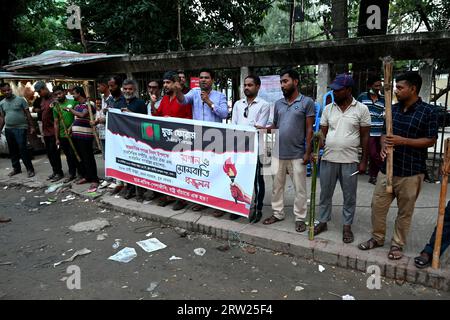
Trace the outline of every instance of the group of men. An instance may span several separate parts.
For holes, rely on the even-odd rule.
[[[384,101],[380,92],[382,79],[375,77],[368,80],[369,91],[355,99],[352,94],[354,83],[350,74],[339,74],[329,86],[333,92],[334,101],[324,108],[320,122],[323,153],[320,163],[320,201],[319,222],[313,230],[316,235],[326,232],[332,215],[332,199],[338,180],[343,193],[342,228],[342,241],[348,244],[354,241],[352,226],[355,218],[358,174],[365,174],[369,162],[370,183],[376,184],[372,200],[372,237],[358,246],[362,251],[384,246],[386,230],[386,217],[391,204],[396,197],[399,208],[388,258],[394,260],[401,259],[411,223],[416,201],[420,192],[426,171],[427,149],[437,143],[438,117],[436,109],[422,101],[419,96],[422,80],[418,73],[408,72],[397,77],[395,94],[398,102],[393,108],[393,135],[387,136],[384,124]],[[181,210],[188,205],[187,201],[160,194],[118,181],[107,181],[99,186],[92,146],[93,128],[97,127],[103,151],[105,147],[104,125],[107,111],[111,108],[159,117],[171,117],[213,122],[221,122],[228,117],[227,97],[213,88],[215,75],[212,70],[204,69],[199,73],[199,88],[190,90],[185,84],[186,77],[183,71],[170,71],[163,74],[162,97],[160,81],[148,82],[149,102],[145,103],[138,95],[137,83],[133,80],[123,80],[117,76],[97,82],[102,97],[94,120],[84,93],[74,89],[76,102],[67,99],[65,92],[61,87],[55,87],[52,97],[44,84],[39,82],[34,86],[41,98],[43,133],[49,159],[54,173],[48,178],[54,182],[63,178],[58,145],[66,155],[69,169],[68,183],[75,179],[77,170],[80,176],[78,183],[92,182],[91,188],[110,186],[112,194],[121,194],[126,200],[135,197],[139,201],[158,199],[158,205],[165,206],[175,202],[173,210]],[[313,160],[311,143],[316,115],[314,99],[299,93],[300,76],[296,70],[287,69],[280,72],[280,83],[284,98],[277,101],[271,111],[271,105],[258,96],[262,80],[256,75],[248,75],[243,83],[245,97],[233,105],[231,124],[254,127],[265,132],[275,130],[276,140],[272,156],[272,215],[263,221],[266,226],[282,221],[286,218],[284,195],[287,174],[291,177],[295,191],[293,211],[295,218],[295,230],[300,233],[306,231],[307,204],[306,165]],[[21,157],[30,177],[34,176],[34,170],[26,149],[27,128],[31,132],[35,129],[24,99],[12,95],[10,85],[2,84],[1,89],[6,98],[0,104],[0,132],[6,122],[6,135],[13,165],[12,176],[21,172],[19,160]],[[264,177],[261,173],[262,165],[258,159],[250,219],[253,224],[261,220],[265,190]],[[387,193],[385,160],[389,146],[394,148],[394,164],[393,193]],[[427,266],[431,259],[430,249],[433,238],[415,262],[418,267]],[[444,234],[442,252],[450,243],[448,222]],[[194,205],[191,210],[198,211],[206,208],[201,205]],[[224,216],[223,211],[215,210],[214,217]]]

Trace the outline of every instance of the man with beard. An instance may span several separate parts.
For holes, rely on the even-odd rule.
[[[331,220],[332,206],[332,200],[337,180],[339,180],[343,194],[344,203],[343,208],[343,243],[350,243],[354,241],[354,236],[351,228],[354,218],[356,206],[356,197],[358,177],[358,173],[364,174],[367,166],[368,152],[368,145],[371,122],[370,114],[367,106],[354,99],[352,95],[352,90],[354,83],[353,78],[347,74],[339,74],[330,86],[333,92],[335,102],[327,106],[323,112],[320,124],[322,133],[326,142],[320,166],[320,183],[321,187],[319,223],[314,230],[314,234],[317,235],[327,230],[327,222]],[[358,155],[359,147],[362,147],[362,158],[359,162]]]
[[[248,75],[244,81],[244,94],[247,97],[236,102],[233,108],[232,119],[231,123],[237,125],[251,126],[261,129],[265,129],[270,115],[270,104],[257,96],[261,85],[261,81],[259,77],[255,75]],[[261,171],[262,167],[262,164],[258,156],[256,174],[254,184],[254,201],[252,201],[250,216],[250,222],[255,223],[259,222],[262,217],[263,202],[265,194],[265,185],[264,178]],[[232,220],[239,218],[239,216],[233,214],[229,217]]]
[[[368,91],[361,94],[357,100],[368,107],[371,117],[371,126],[369,142],[369,183],[376,185],[377,177],[379,171],[383,163],[380,156],[381,147],[380,140],[382,134],[382,130],[384,122],[385,105],[384,96],[380,95],[381,85],[381,78],[377,76],[370,76],[367,82]]]
[[[76,179],[77,168],[80,177],[85,176],[81,165],[77,159],[75,153],[66,134],[65,127],[68,131],[74,121],[74,115],[66,110],[74,108],[77,103],[73,100],[67,100],[65,90],[60,86],[55,86],[53,90],[56,100],[53,107],[54,126],[56,142],[56,145],[61,148],[66,156],[69,172],[69,176],[64,181],[65,184]],[[60,116],[61,112],[62,119]]]
[[[54,128],[54,124],[53,111],[51,106],[54,100],[51,93],[43,81],[38,81],[34,86],[35,91],[37,92],[42,99],[41,103],[40,108],[34,108],[34,112],[41,113],[42,117],[42,129],[48,158],[53,171],[51,175],[46,179],[52,182],[56,182],[62,179],[64,176],[62,169],[62,165],[61,161],[60,152],[56,144],[56,140]]]
[[[137,81],[130,79],[126,79],[123,83],[122,91],[126,101],[126,107],[121,109],[124,112],[129,112],[143,114],[147,114],[147,108],[145,102],[141,99],[138,98],[138,94]],[[128,200],[136,196],[136,199],[139,203],[144,201],[143,195],[146,189],[128,183],[126,188],[127,190],[126,194],[124,195],[124,199]]]
[[[162,99],[161,92],[161,85],[159,81],[153,80],[148,83],[148,88],[147,88],[150,99],[148,103],[147,104],[147,111],[149,115],[151,115],[153,109],[158,109],[160,105]]]
[[[122,78],[118,76],[114,76],[109,79],[108,84],[109,90],[112,97],[106,100],[107,108],[103,111],[107,114],[108,109],[118,109],[122,110],[127,108],[127,103],[125,98],[121,90],[123,82]],[[110,195],[115,195],[120,193],[121,196],[123,196],[128,192],[124,187],[124,183],[117,179],[115,184],[111,184],[109,187],[113,189]]]
[[[165,94],[158,109],[153,108],[152,113],[153,116],[164,117],[172,117],[188,119],[192,119],[192,107],[189,105],[182,105],[177,101],[176,93],[174,89],[175,83],[181,83],[177,73],[169,71],[164,74],[163,79],[163,90]],[[188,202],[185,200],[179,199],[169,196],[164,196],[159,200],[158,205],[164,207],[173,202],[175,202],[173,209],[175,211],[181,210],[187,206]]]
[[[207,69],[203,69],[200,71],[199,80],[200,88],[189,91],[186,95],[182,93],[182,88],[179,82],[176,82],[174,88],[179,103],[187,107],[190,105],[192,106],[193,116],[193,120],[223,123],[221,122],[228,117],[228,108],[226,96],[222,93],[213,89],[215,74],[212,70]],[[205,209],[206,207],[202,205],[196,205],[191,209],[194,211],[200,211]],[[220,217],[226,214],[222,211],[216,209],[213,215],[216,217]]]
[[[381,142],[382,149],[381,156],[384,162],[387,154],[387,147],[393,147],[393,177],[392,181],[393,193],[386,193],[386,162],[378,176],[372,200],[372,238],[358,246],[360,250],[369,250],[384,245],[386,230],[386,218],[391,204],[395,198],[397,199],[398,211],[388,258],[392,260],[400,260],[403,256],[403,251],[409,231],[416,201],[420,193],[427,167],[426,162],[428,155],[427,149],[436,144],[438,133],[438,113],[436,108],[422,101],[419,95],[423,80],[417,72],[408,72],[397,77],[395,94],[399,102],[392,107],[392,117],[393,135],[387,135],[384,127]]]
[[[272,199],[272,203],[273,215],[262,222],[267,226],[285,219],[284,204],[284,192],[286,180],[286,174],[289,174],[294,185],[296,194],[294,202],[295,230],[300,233],[306,230],[305,220],[307,215],[306,165],[309,161],[311,154],[311,142],[313,134],[313,127],[315,120],[315,105],[313,100],[309,97],[305,96],[300,93],[298,88],[300,79],[298,72],[291,69],[281,71],[280,76],[281,89],[285,98],[277,101],[274,107],[274,115],[273,122],[269,128],[279,130],[276,134],[276,142],[274,150],[272,154],[272,168],[274,176]]]
[[[21,173],[21,167],[20,160],[21,158],[27,170],[28,176],[30,178],[35,176],[34,169],[27,147],[27,131],[34,135],[35,129],[31,115],[28,108],[27,102],[22,98],[14,95],[9,84],[5,83],[0,83],[0,89],[4,99],[0,101],[0,137],[5,126],[5,134],[11,159],[13,170],[7,175],[10,177]]]

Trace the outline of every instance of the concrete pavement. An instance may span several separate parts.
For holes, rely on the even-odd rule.
[[[370,206],[374,186],[367,183],[368,178],[362,175],[359,179],[357,206],[357,211],[353,228],[355,236],[355,243],[347,245],[342,243],[342,223],[341,219],[342,201],[342,194],[338,185],[333,200],[333,216],[328,232],[322,234],[313,241],[308,240],[307,233],[299,234],[295,232],[292,205],[294,197],[294,189],[288,178],[285,201],[288,215],[286,220],[266,227],[262,223],[250,224],[243,218],[231,222],[226,214],[223,218],[213,218],[211,208],[199,213],[191,211],[189,207],[183,211],[176,212],[171,210],[171,206],[161,208],[152,203],[140,204],[133,200],[128,201],[107,195],[99,195],[98,200],[100,205],[111,209],[195,231],[215,236],[219,238],[240,241],[265,248],[315,260],[314,261],[366,272],[369,265],[379,265],[382,276],[450,291],[450,283],[449,252],[442,258],[442,270],[419,270],[414,266],[413,259],[424,246],[434,228],[437,215],[440,184],[425,184],[417,203],[411,230],[403,259],[395,262],[388,260],[389,240],[384,247],[365,252],[358,250],[356,245],[370,237]],[[46,156],[37,156],[33,161],[37,175],[29,180],[24,173],[10,178],[6,175],[11,171],[10,159],[0,158],[0,185],[22,185],[32,188],[46,188],[51,184],[45,181],[51,170]],[[266,177],[266,194],[263,219],[271,215],[270,201],[272,188],[270,177]],[[387,240],[391,237],[397,208],[394,202],[388,217]],[[86,196],[87,185],[82,186],[72,185],[72,192]],[[104,172],[103,162],[100,155],[96,156],[99,176]],[[67,167],[63,156],[63,168]],[[317,195],[321,194],[319,185]]]

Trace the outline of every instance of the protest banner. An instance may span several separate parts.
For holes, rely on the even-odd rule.
[[[248,217],[252,198],[258,153],[258,134],[255,128],[218,123],[171,118],[151,117],[139,114],[110,110],[107,117],[105,175],[122,181],[189,201],[243,216]]]

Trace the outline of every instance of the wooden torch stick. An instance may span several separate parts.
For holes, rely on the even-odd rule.
[[[437,270],[440,266],[440,255],[442,239],[444,221],[446,204],[446,199],[448,183],[448,175],[450,172],[450,137],[445,142],[445,148],[444,161],[442,167],[442,179],[440,195],[439,204],[439,211],[436,230],[435,244],[433,253],[432,268]]]
[[[384,93],[385,97],[386,131],[387,136],[393,136],[392,113],[392,94],[393,66],[394,60],[390,56],[383,58],[384,74]],[[393,147],[387,147],[387,155],[386,178],[387,178],[386,191],[388,193],[393,193]]]
[[[98,147],[102,154],[104,153],[102,146],[97,132],[95,126],[91,125]],[[92,113],[91,105],[89,101],[87,101],[88,111],[89,111],[90,121],[94,122],[93,121],[95,120],[93,116],[93,111]]]

